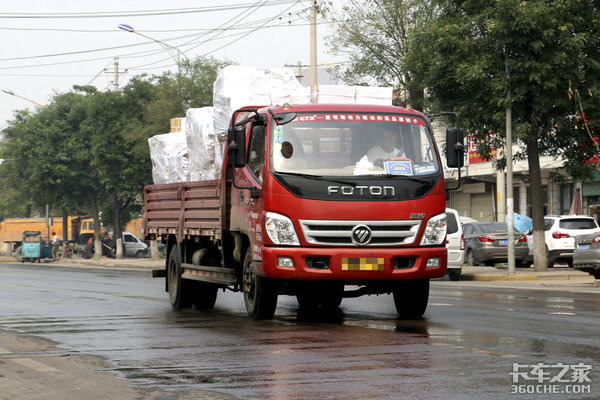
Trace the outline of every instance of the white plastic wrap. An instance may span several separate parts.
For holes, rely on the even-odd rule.
[[[393,87],[378,87],[356,86],[332,85],[319,85],[317,103],[322,104],[359,104],[382,105],[392,105]]]
[[[356,104],[356,92],[355,87],[351,86],[335,85],[318,85],[318,90],[317,103],[322,104]]]
[[[213,121],[214,111],[214,107],[203,107],[203,108],[188,109],[185,120],[185,132],[190,162],[189,179],[192,181],[198,181],[216,179],[220,176],[223,156],[222,149],[214,129]]]
[[[356,86],[356,104],[384,105],[392,105],[393,91],[393,87],[378,87],[360,86]]]
[[[148,139],[152,164],[152,170],[153,180],[155,184],[180,182],[189,180],[189,158],[186,140],[185,132],[174,132],[154,136]]]
[[[288,68],[270,69],[265,70],[248,67],[230,65],[220,70],[214,85],[213,95],[214,113],[214,127],[221,141],[225,138],[232,114],[236,110],[245,106],[265,106],[288,103],[302,104],[310,102],[310,88],[303,87],[298,81],[294,74],[293,70]]]

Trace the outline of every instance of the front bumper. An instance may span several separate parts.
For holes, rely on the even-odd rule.
[[[255,263],[255,268],[258,274],[269,278],[301,280],[338,280],[348,282],[427,279],[445,276],[447,263],[447,252],[444,246],[437,247],[383,248],[318,248],[296,247],[263,247],[262,252],[262,263]],[[280,258],[292,259],[293,263],[292,267],[280,265]],[[437,266],[427,267],[427,263],[436,259],[440,260]]]

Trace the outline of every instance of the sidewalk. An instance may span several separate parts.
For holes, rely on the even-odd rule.
[[[136,258],[130,257],[119,259],[114,259],[102,256],[100,259],[86,259],[77,257],[65,258],[55,261],[51,259],[42,259],[39,264],[35,262],[35,265],[45,265],[50,266],[94,268],[107,268],[135,270],[146,270],[150,271],[156,269],[165,269],[165,259],[161,258],[157,260],[150,258]],[[0,256],[0,262],[18,262],[15,257]],[[24,265],[32,264],[28,262],[25,262]]]
[[[533,267],[529,268],[515,268],[515,275],[508,275],[508,268],[501,268],[482,266],[473,267],[469,266],[463,266],[460,281],[478,281],[482,282],[503,281],[508,281],[536,283],[550,282],[556,286],[583,285],[591,287],[600,287],[600,280],[596,280],[591,274],[570,268],[558,266],[542,272],[536,272]],[[132,258],[114,259],[103,257],[98,260],[74,257],[72,258],[65,258],[58,261],[48,260],[41,260],[41,265],[87,268],[101,268],[127,270],[144,270],[151,271],[165,268],[165,259],[154,260],[150,258]],[[15,258],[0,256],[0,262],[18,262]]]

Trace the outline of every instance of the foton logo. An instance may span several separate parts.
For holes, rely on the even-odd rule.
[[[362,245],[368,244],[372,238],[372,234],[371,230],[368,226],[364,225],[356,225],[352,230],[352,239],[355,244]]]
[[[363,196],[368,195],[372,196],[393,197],[395,194],[395,188],[391,186],[368,186],[328,186],[328,195],[340,194],[346,196]]]

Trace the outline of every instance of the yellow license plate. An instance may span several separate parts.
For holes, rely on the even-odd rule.
[[[342,258],[342,271],[384,271],[384,258]]]

